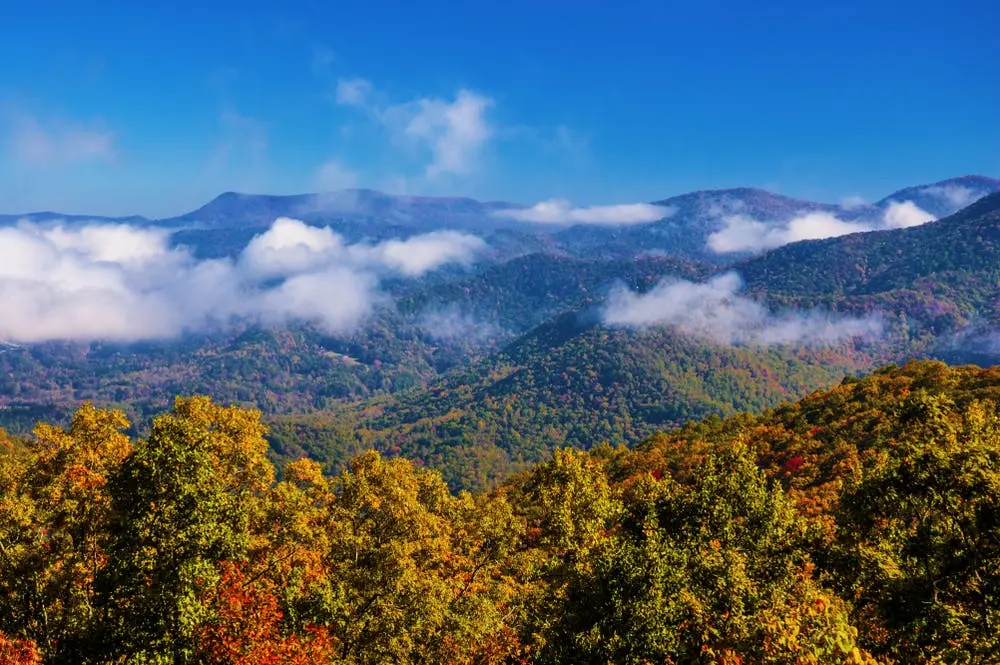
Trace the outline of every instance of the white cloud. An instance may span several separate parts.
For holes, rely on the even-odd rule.
[[[813,212],[805,213],[785,222],[768,222],[756,220],[744,214],[722,215],[723,228],[710,234],[707,240],[707,247],[716,253],[755,252],[764,251],[798,241],[830,238],[861,232],[917,226],[935,220],[934,216],[915,205],[912,201],[890,202],[878,220],[846,221],[829,212]]]
[[[789,345],[816,345],[833,344],[857,337],[870,337],[881,332],[881,322],[876,318],[856,318],[840,317],[814,310],[773,314],[762,304],[737,294],[743,284],[736,273],[726,273],[701,284],[682,280],[664,280],[647,293],[640,294],[621,287],[612,293],[603,310],[603,320],[606,325],[643,329],[656,326],[670,326],[685,334],[701,337],[720,344]]]
[[[732,215],[724,218],[725,228],[709,235],[708,242],[709,249],[717,253],[725,253],[755,251],[770,249],[797,241],[835,237],[871,229],[867,225],[843,221],[830,213],[820,212],[812,212],[795,218],[784,224],[773,224],[757,221],[744,215]]]
[[[437,231],[401,240],[391,240],[372,246],[358,245],[350,248],[352,256],[357,260],[369,263],[376,263],[408,276],[418,276],[447,263],[470,264],[478,253],[487,247],[484,241],[477,236],[453,231]]]
[[[23,223],[17,227],[0,230],[0,299],[4,304],[4,316],[0,324],[0,336],[24,342],[52,339],[116,339],[161,337],[178,333],[182,314],[178,309],[192,307],[195,300],[206,297],[204,292],[192,292],[185,303],[174,289],[189,281],[194,267],[186,253],[169,250],[164,233],[111,225],[95,225],[78,231],[63,228],[47,229]],[[102,238],[104,247],[93,241]]]
[[[936,217],[920,208],[911,201],[898,202],[894,201],[889,204],[884,213],[883,220],[883,228],[889,229],[900,228],[906,228],[921,225],[936,219]]]
[[[479,238],[458,233],[439,233],[374,244],[349,245],[329,229],[312,228],[297,220],[279,218],[267,232],[255,237],[236,260],[197,260],[185,249],[172,247],[167,232],[124,225],[93,224],[71,228],[24,223],[0,230],[0,302],[4,302],[4,314],[0,322],[0,338],[22,343],[49,340],[128,340],[172,337],[186,330],[226,324],[232,317],[249,317],[273,323],[304,319],[314,321],[335,333],[358,325],[379,299],[378,277],[387,271],[414,277],[450,262],[468,263],[484,245]]]
[[[265,233],[255,236],[241,253],[240,262],[253,274],[263,277],[278,275],[290,275],[321,268],[341,259],[345,252],[343,239],[328,227],[321,228],[310,226],[298,220],[279,217]]]
[[[31,166],[56,166],[82,162],[95,161],[112,162],[116,157],[115,134],[107,130],[90,128],[75,124],[51,123],[44,126],[38,119],[32,116],[22,116],[14,120],[9,138],[10,150],[25,164]]]
[[[430,181],[445,176],[464,176],[477,171],[481,154],[486,145],[495,134],[495,129],[487,117],[487,111],[495,104],[491,98],[466,89],[459,89],[453,99],[423,97],[399,103],[386,103],[383,96],[378,95],[369,80],[357,79],[339,79],[336,94],[338,104],[364,109],[379,125],[389,131],[392,142],[401,147],[415,149],[428,157],[424,169],[424,177]]]
[[[418,325],[424,331],[433,339],[443,341],[452,341],[459,340],[469,342],[483,342],[496,337],[500,331],[496,325],[479,320],[470,314],[464,313],[456,306],[452,305],[444,308],[426,311],[420,318]]]
[[[344,266],[332,266],[316,272],[309,272],[290,276],[277,287],[263,291],[260,295],[259,311],[262,318],[268,322],[280,324],[290,319],[315,321],[331,332],[347,330],[355,326],[369,314],[377,297],[377,282],[374,275]]]
[[[675,211],[670,208],[641,203],[582,207],[573,207],[567,200],[551,199],[539,203],[529,208],[498,210],[495,215],[526,222],[561,224],[583,224],[616,225],[647,223],[659,220],[672,215]]]
[[[846,195],[841,201],[841,206],[847,210],[854,210],[868,205],[868,203],[864,197],[857,195]]]
[[[350,106],[364,107],[368,104],[373,88],[372,84],[368,80],[360,78],[344,79],[343,78],[338,80],[336,91],[336,99],[338,104]]]
[[[936,196],[947,202],[950,206],[956,210],[965,207],[987,194],[982,190],[975,190],[958,184],[951,183],[942,185],[934,185],[926,187],[922,190],[928,194]]]
[[[332,159],[321,165],[316,174],[316,183],[318,188],[321,192],[357,188],[358,180],[357,174],[347,167],[342,162]]]
[[[349,245],[328,227],[317,228],[291,218],[278,218],[268,231],[253,238],[241,256],[241,263],[255,274],[262,276],[297,274],[342,264],[362,269],[376,269],[393,271],[414,278],[448,263],[468,264],[487,246],[478,236],[452,231],[437,231],[408,238],[388,240],[374,245],[361,243]]]
[[[402,136],[407,140],[413,140],[429,149],[432,157],[425,169],[426,178],[434,179],[442,175],[466,175],[475,170],[482,148],[493,135],[494,130],[486,118],[486,111],[494,104],[492,99],[462,89],[451,102],[441,99],[425,98],[387,109],[386,114],[393,124],[402,119]]]

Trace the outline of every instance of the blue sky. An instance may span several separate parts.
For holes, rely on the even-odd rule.
[[[357,185],[404,193],[464,195],[529,203],[554,197],[590,204],[654,200],[693,189],[750,185],[800,197],[835,201],[852,194],[874,199],[900,187],[967,173],[1000,174],[1000,4],[992,0],[873,2],[574,1],[386,2],[8,2],[0,27],[0,213],[50,209],[66,212],[163,216],[190,210],[225,190],[289,194]]]

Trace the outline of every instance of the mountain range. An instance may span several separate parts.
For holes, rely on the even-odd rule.
[[[243,249],[281,217],[297,217],[313,227],[329,226],[347,241],[377,250],[381,241],[445,232],[472,233],[486,241],[477,261],[410,276],[385,277],[371,312],[351,329],[332,330],[306,318],[286,325],[252,319],[146,340],[41,341],[0,345],[0,425],[22,432],[39,416],[54,421],[85,399],[126,408],[140,425],[177,394],[206,393],[221,401],[257,406],[268,416],[275,459],[309,455],[336,469],[358,451],[372,447],[437,467],[453,487],[487,487],[534,463],[558,446],[633,445],[655,431],[709,416],[770,408],[883,364],[921,356],[990,364],[1000,355],[996,308],[1000,296],[1000,179],[970,176],[900,190],[872,204],[833,205],[796,200],[755,189],[709,190],[653,202],[659,220],[618,224],[527,221],[538,209],[455,198],[394,197],[367,190],[300,196],[223,195],[196,211],[171,219],[73,217],[47,213],[0,217],[0,224],[12,227],[25,219],[43,227],[60,218],[67,229],[97,223],[169,229],[173,244],[187,246],[199,258],[228,257],[241,266]],[[712,238],[746,239],[745,231],[781,245],[717,251]],[[913,224],[887,221],[889,214],[912,214]],[[835,237],[795,238],[832,230]]]
[[[298,218],[314,226],[328,226],[350,241],[395,239],[444,229],[471,232],[483,237],[501,260],[532,251],[558,251],[582,258],[622,258],[645,252],[710,261],[731,260],[755,253],[741,249],[720,253],[712,250],[707,241],[734,219],[758,222],[766,230],[818,212],[849,224],[879,228],[891,206],[908,202],[930,217],[943,217],[1000,188],[1000,179],[974,174],[898,190],[874,203],[853,202],[830,204],[796,199],[753,188],[703,190],[642,204],[660,212],[630,218],[628,210],[598,221],[578,221],[570,209],[552,201],[550,210],[503,202],[481,202],[469,198],[390,195],[366,189],[279,196],[226,192],[196,210],[175,217],[151,220],[141,216],[106,217],[48,212],[0,215],[0,227],[22,221],[49,224],[60,221],[73,225],[91,222],[159,227],[172,230],[174,242],[191,246],[199,256],[232,256],[280,217]]]

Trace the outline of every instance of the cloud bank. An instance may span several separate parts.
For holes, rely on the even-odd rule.
[[[715,253],[760,252],[798,241],[830,238],[861,232],[912,227],[936,220],[935,216],[920,208],[911,201],[893,201],[885,208],[880,219],[873,221],[846,221],[829,212],[812,212],[801,215],[786,222],[769,222],[759,221],[742,214],[733,214],[722,216],[723,228],[709,235],[706,246]]]
[[[673,214],[675,209],[642,203],[581,207],[573,207],[568,201],[559,199],[549,199],[528,208],[513,208],[495,211],[494,215],[520,221],[547,224],[567,224],[622,225],[648,223],[660,220]]]
[[[819,311],[772,313],[761,303],[737,294],[743,284],[736,273],[725,273],[701,284],[682,280],[664,280],[646,294],[640,294],[622,287],[612,292],[602,312],[603,321],[607,326],[643,329],[658,326],[670,326],[683,333],[703,338],[719,344],[772,346],[781,345],[818,346],[834,344],[858,337],[867,338],[881,333],[881,322],[876,318],[839,317]]]
[[[249,318],[272,324],[297,320],[312,321],[331,332],[347,331],[360,323],[379,299],[379,278],[386,273],[414,277],[449,263],[470,263],[485,245],[479,238],[461,233],[439,232],[376,244],[348,244],[329,228],[313,228],[296,219],[280,218],[264,233],[253,238],[236,259],[196,260],[186,249],[172,246],[166,231],[122,225],[96,224],[77,227],[43,226],[27,223],[0,230],[0,302],[4,303],[0,337],[14,342],[164,339],[189,330],[224,325],[234,318]]]

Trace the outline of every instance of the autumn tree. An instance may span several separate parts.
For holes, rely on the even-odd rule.
[[[800,534],[797,517],[780,487],[768,482],[747,450],[739,447],[708,459],[686,486],[667,476],[657,480],[650,476],[628,489],[626,512],[617,533],[600,542],[570,582],[564,611],[553,626],[542,655],[542,662],[689,663],[832,663],[861,662],[843,607],[831,601],[807,574],[808,568],[795,548]]]
[[[327,508],[326,537],[328,544],[322,560],[327,569],[325,577],[310,586],[309,593],[293,609],[305,622],[329,627],[338,644],[338,657],[349,663],[409,662],[434,661],[439,649],[453,649],[455,639],[465,648],[473,647],[478,639],[497,629],[498,615],[473,599],[482,597],[480,586],[490,577],[483,569],[504,545],[494,526],[481,525],[482,533],[456,533],[450,518],[463,511],[436,472],[415,469],[405,459],[387,460],[372,452],[356,459],[330,485],[334,499]],[[455,552],[456,539],[467,552]]]
[[[211,617],[195,629],[197,661],[206,665],[315,665],[332,662],[335,646],[326,629],[312,625],[300,633],[284,633],[282,623],[283,615],[275,590],[266,578],[249,578],[237,563],[225,562],[220,565],[220,579],[203,594],[202,603],[211,613]]]
[[[899,420],[906,434],[900,440],[875,451],[859,477],[848,487],[837,515],[842,558],[834,570],[844,595],[858,606],[857,614],[872,648],[905,663],[960,662],[995,662],[1000,649],[1000,422],[994,402],[973,402],[962,410],[946,398],[919,392],[900,405]]]
[[[68,429],[39,423],[23,454],[0,456],[0,629],[33,640],[49,662],[79,662],[93,627],[99,620],[94,582],[106,563],[112,505],[108,484],[133,449],[129,437],[123,433],[130,424],[120,411],[97,409],[87,403],[75,413]]]
[[[114,518],[110,530],[109,561],[98,578],[105,616],[99,641],[104,651],[115,657],[127,656],[139,663],[194,663],[196,628],[210,616],[199,600],[199,592],[217,582],[219,562],[244,560],[253,545],[253,525],[259,514],[260,495],[268,488],[273,470],[264,456],[266,446],[259,412],[216,406],[206,398],[177,399],[172,412],[155,418],[149,438],[139,444],[109,484]]]
[[[30,640],[22,639],[12,639],[0,632],[0,665],[39,665],[41,661],[40,655],[34,642]]]

